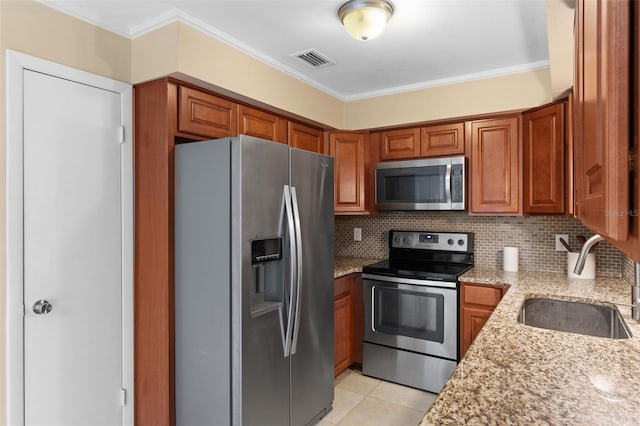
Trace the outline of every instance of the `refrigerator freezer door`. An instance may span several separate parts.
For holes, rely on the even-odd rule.
[[[288,310],[289,257],[291,249],[286,229],[286,215],[283,211],[283,191],[289,180],[288,165],[288,146],[242,136],[233,141],[231,149],[232,166],[231,175],[231,209],[232,233],[231,237],[232,263],[232,328],[233,398],[234,424],[247,426],[258,425],[289,425],[289,359],[283,354],[281,312],[272,311],[256,317],[251,315],[252,271],[251,246],[254,240],[283,236],[284,241],[282,272],[276,285],[280,285],[283,296],[283,309]],[[268,279],[264,286],[274,285]]]
[[[291,149],[291,186],[296,188],[301,229],[300,236],[302,243],[300,297],[297,328],[294,332],[294,342],[295,352],[291,357],[291,425],[306,425],[313,419],[326,413],[332,404],[334,387],[333,302],[334,223],[333,208],[333,158],[295,149]]]
[[[182,145],[176,146],[175,261],[175,380],[176,424],[181,425],[209,424],[214,417],[220,424],[230,424],[231,420],[231,376],[229,372],[231,365],[230,305],[231,287],[229,242],[230,238],[230,212],[229,203],[220,201],[230,199],[230,159],[231,139]]]

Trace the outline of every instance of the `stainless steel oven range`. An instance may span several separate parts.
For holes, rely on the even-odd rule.
[[[391,230],[389,234],[389,259],[363,268],[364,323],[363,362],[363,374],[436,393],[440,391],[456,367],[459,358],[458,337],[458,302],[459,276],[474,266],[473,233],[399,231]]]

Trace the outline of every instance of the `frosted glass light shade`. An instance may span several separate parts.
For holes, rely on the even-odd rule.
[[[370,40],[380,35],[383,31],[389,18],[391,17],[393,10],[391,5],[385,1],[371,1],[353,0],[344,4],[340,9],[338,14],[348,34],[355,39],[360,40]]]

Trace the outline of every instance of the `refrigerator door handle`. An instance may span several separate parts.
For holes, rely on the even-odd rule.
[[[292,186],[291,189],[291,195],[294,214],[294,219],[296,231],[296,257],[297,261],[296,290],[295,317],[294,323],[293,340],[291,351],[292,355],[296,353],[299,332],[300,318],[300,306],[302,286],[303,263],[302,248],[302,242],[300,218],[299,208],[297,198],[296,188]]]
[[[291,346],[294,323],[294,302],[296,293],[297,267],[296,236],[294,218],[292,203],[291,191],[289,185],[284,185],[284,198],[290,249],[290,273],[288,309],[286,320],[286,330],[284,338],[284,358],[291,356]]]

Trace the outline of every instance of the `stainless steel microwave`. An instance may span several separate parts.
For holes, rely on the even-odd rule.
[[[465,210],[465,156],[424,159],[377,163],[375,184],[376,190],[376,205],[378,210]]]

